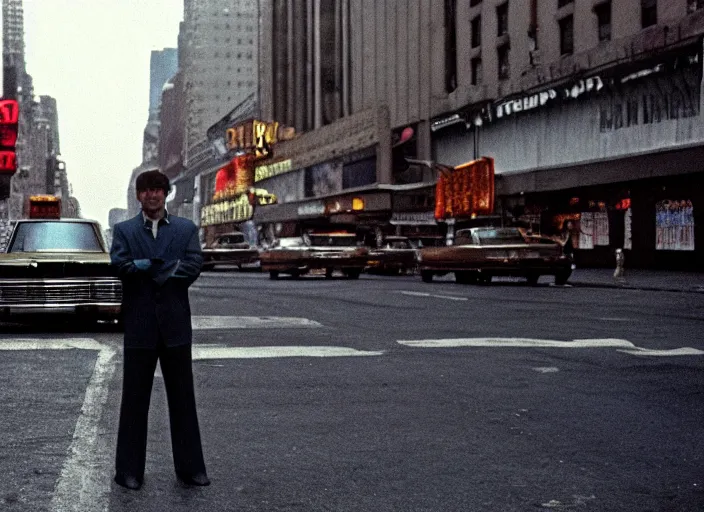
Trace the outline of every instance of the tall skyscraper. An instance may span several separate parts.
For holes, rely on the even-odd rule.
[[[158,119],[158,115],[163,85],[175,75],[178,69],[178,50],[175,48],[166,48],[162,50],[155,50],[151,52],[150,65],[149,120]]]
[[[184,30],[180,45],[182,70],[184,74],[184,89],[186,101],[186,147],[190,148],[205,139],[207,129],[247,98],[258,91],[258,68],[259,0],[184,0]]]
[[[16,67],[21,74],[25,72],[24,35],[24,17],[23,4],[22,0],[3,0],[3,58],[5,67]]]

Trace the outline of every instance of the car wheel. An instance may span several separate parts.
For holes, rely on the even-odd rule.
[[[555,285],[562,286],[566,284],[571,274],[571,272],[567,271],[562,271],[564,272],[560,272],[555,275]]]
[[[202,267],[202,271],[211,271],[214,269],[214,265],[210,264],[204,264]]]
[[[300,276],[300,272],[298,271],[292,271],[291,274],[290,273],[292,279],[298,279]]]
[[[359,279],[361,272],[360,270],[350,270],[345,272],[346,276],[350,279]]]
[[[487,285],[491,284],[492,279],[492,275],[483,274],[478,275],[478,280],[479,284],[483,285]]]
[[[433,272],[428,270],[421,270],[421,277],[423,282],[428,283],[432,282],[433,278]]]
[[[269,274],[271,280],[277,280],[279,277],[279,272],[277,271],[270,271]]]
[[[527,283],[531,286],[536,286],[538,283],[540,276],[541,275],[535,274],[531,274],[527,276],[526,275]]]
[[[331,279],[333,276],[333,272],[335,271],[331,268],[326,268],[325,271],[325,278],[327,279]]]
[[[467,273],[462,271],[457,271],[453,274],[455,274],[455,282],[459,284],[468,284],[467,282],[468,278]]]

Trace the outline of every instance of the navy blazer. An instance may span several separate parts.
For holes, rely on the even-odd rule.
[[[168,346],[186,345],[192,342],[191,312],[188,296],[188,288],[199,276],[203,260],[198,235],[198,228],[189,219],[168,215],[168,221],[160,221],[156,239],[152,234],[150,223],[145,221],[141,212],[136,217],[115,225],[111,250],[111,262],[116,267],[123,285],[122,309],[124,320],[124,347],[129,348],[156,348],[159,338]]]

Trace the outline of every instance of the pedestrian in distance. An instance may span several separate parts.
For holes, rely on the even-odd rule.
[[[560,236],[559,241],[563,248],[563,254],[568,258],[571,263],[572,271],[576,268],[574,257],[574,248],[573,237],[574,225],[572,221],[568,220],[563,224],[562,231]]]
[[[168,214],[164,205],[170,188],[168,177],[156,169],[139,174],[136,181],[136,195],[143,209],[136,217],[115,225],[111,250],[111,262],[116,267],[123,285],[124,359],[122,398],[117,442],[115,483],[135,491],[142,486],[145,468],[149,406],[156,363],[160,362],[167,396],[174,467],[179,480],[188,485],[204,486],[209,484],[203,457],[193,384],[191,347],[192,331],[188,289],[200,274],[202,258],[197,227],[189,220]]]

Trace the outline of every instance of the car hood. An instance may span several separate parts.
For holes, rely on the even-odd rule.
[[[116,275],[116,269],[111,266],[109,254],[104,253],[2,253],[0,257],[0,278],[54,278],[77,277],[110,277]]]

